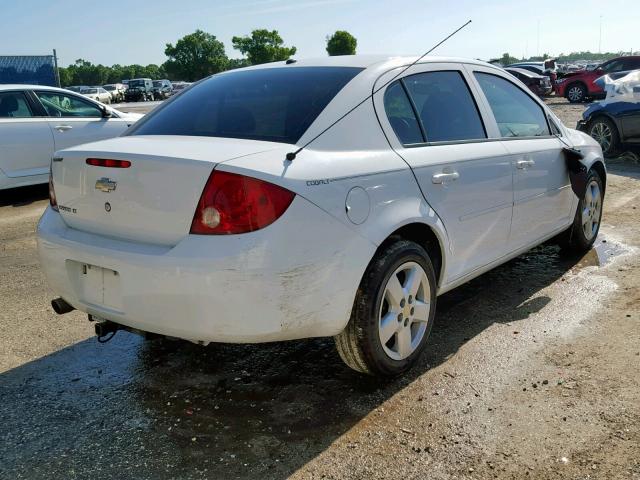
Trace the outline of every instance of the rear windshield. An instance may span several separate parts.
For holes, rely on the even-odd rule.
[[[190,88],[140,123],[131,131],[130,135],[170,135],[238,138],[289,143],[296,143],[311,124],[338,92],[363,69],[347,67],[283,67],[231,72],[214,76]]]

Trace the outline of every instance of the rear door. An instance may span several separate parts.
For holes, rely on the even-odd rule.
[[[54,149],[53,137],[46,118],[36,116],[33,107],[24,91],[9,91],[0,93],[0,169],[9,177],[14,178],[48,174],[49,166]]]
[[[513,222],[509,241],[510,251],[539,242],[542,238],[570,223],[574,198],[570,185],[563,149],[563,144],[556,136],[552,135],[546,113],[543,108],[533,96],[509,79],[506,75],[502,76],[494,70],[481,67],[473,67],[474,76],[493,113],[505,149],[509,152],[514,176],[514,199]]]
[[[74,94],[51,90],[34,91],[49,116],[48,123],[54,136],[55,150],[59,150],[81,144],[110,138],[118,136],[128,128],[128,121],[114,116],[108,118],[103,116],[103,112],[97,104]]]
[[[381,122],[394,149],[412,168],[426,200],[443,222],[450,240],[451,259],[447,265],[445,282],[449,283],[503,256],[506,252],[512,213],[512,172],[509,155],[501,142],[488,139],[496,133],[484,120],[485,107],[475,102],[467,73],[457,64],[428,64],[412,67],[403,76],[376,95],[377,111],[387,113],[380,115]]]

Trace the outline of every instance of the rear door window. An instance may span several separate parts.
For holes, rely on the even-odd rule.
[[[486,138],[486,133],[475,101],[461,73],[457,71],[422,72],[402,79],[412,100],[425,133],[427,142],[464,141],[482,139]]]
[[[502,137],[530,137],[549,136],[550,132],[544,111],[530,96],[510,81],[496,75],[478,72],[474,72],[475,76],[490,105]]]
[[[410,144],[422,143],[425,141],[423,136],[414,110],[402,84],[400,81],[396,81],[387,88],[384,97],[384,104],[386,113],[390,124],[401,143],[405,145]]]

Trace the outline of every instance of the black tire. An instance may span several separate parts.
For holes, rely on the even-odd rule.
[[[398,238],[382,247],[367,268],[357,292],[350,320],[344,330],[335,337],[336,347],[341,358],[348,366],[357,371],[375,376],[392,377],[402,374],[415,364],[425,347],[434,321],[436,302],[436,279],[432,263],[425,249],[416,243]],[[403,359],[395,360],[385,352],[379,333],[379,314],[383,306],[386,285],[396,270],[408,262],[414,262],[420,266],[426,275],[429,288],[429,306],[428,318],[422,338],[411,354]],[[417,303],[417,294],[413,301]],[[400,326],[402,321],[398,320]]]
[[[605,157],[612,157],[618,155],[620,148],[620,139],[618,130],[614,122],[612,122],[608,117],[600,116],[592,120],[589,125],[588,132],[591,137],[597,140],[601,147]]]
[[[585,101],[588,93],[586,86],[581,83],[577,82],[571,84],[566,87],[565,96],[570,103],[581,103]]]
[[[584,197],[579,200],[578,205],[572,226],[564,232],[558,238],[558,242],[562,249],[563,253],[574,254],[581,254],[591,249],[598,235],[602,216],[604,197],[604,189],[602,180],[598,172],[592,169],[589,173],[587,181],[587,191],[590,189],[593,182],[597,184],[600,194],[599,212],[597,215],[597,225],[590,238],[586,235],[582,220],[583,212],[587,206],[586,203],[587,192]]]

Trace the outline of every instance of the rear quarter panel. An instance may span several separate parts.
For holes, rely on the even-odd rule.
[[[218,165],[216,169],[254,176],[282,186],[305,198],[340,221],[358,235],[378,246],[398,228],[411,223],[422,223],[431,227],[440,241],[442,250],[448,249],[448,241],[444,225],[424,199],[413,174],[407,163],[390,148],[378,122],[372,102],[366,102],[307,148],[301,151],[292,162],[285,160],[284,156],[269,152],[231,160]],[[347,210],[347,198],[353,189],[362,189],[367,194],[361,196],[367,200]],[[369,261],[360,266],[363,274]],[[443,268],[446,257],[443,250]]]

